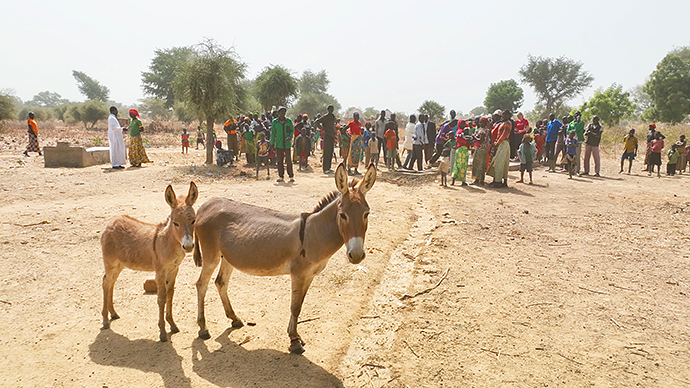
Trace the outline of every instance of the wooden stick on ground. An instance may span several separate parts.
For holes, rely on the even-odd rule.
[[[450,268],[448,268],[445,272],[441,279],[437,282],[435,286],[426,289],[422,291],[418,292],[413,295],[404,294],[399,298],[402,300],[410,299],[427,293],[433,290],[439,286],[447,276],[450,270]]]
[[[420,357],[414,350],[407,342],[403,340],[403,342],[417,358],[421,358]]]
[[[610,316],[610,320],[617,326],[621,329],[624,329],[616,320],[611,317]]]
[[[593,293],[602,294],[608,294],[605,292],[599,291],[590,289],[580,286],[579,287],[580,289],[588,291]]]
[[[307,319],[306,319],[298,322],[298,324],[304,323],[317,320],[321,318],[319,317],[315,317]]]
[[[579,365],[583,365],[583,364],[575,360],[564,355],[560,353],[557,353],[557,354],[565,359],[575,363]]]

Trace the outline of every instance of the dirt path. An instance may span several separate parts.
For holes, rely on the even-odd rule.
[[[308,211],[335,186],[332,179],[317,173],[298,173],[295,186],[240,176],[237,170],[203,166],[202,150],[183,157],[173,148],[153,148],[149,152],[154,165],[114,173],[99,165],[84,169],[44,169],[40,158],[25,159],[0,151],[0,188],[4,205],[0,209],[0,242],[5,249],[4,264],[0,269],[0,386],[40,386],[295,387],[540,386],[690,386],[690,317],[687,309],[690,280],[688,238],[690,176],[651,178],[644,175],[618,175],[613,157],[608,158],[601,178],[568,179],[562,174],[535,173],[536,186],[512,185],[507,191],[478,188],[438,188],[433,182],[394,184],[395,177],[384,173],[367,197],[373,211],[366,243],[371,252],[360,267],[348,264],[341,249],[315,280],[305,301],[300,329],[307,351],[303,357],[288,354],[289,278],[255,278],[234,272],[229,295],[240,318],[257,325],[232,330],[213,286],[205,299],[211,340],[197,340],[195,287],[198,271],[189,256],[180,267],[173,311],[181,331],[165,344],[157,342],[155,295],[143,295],[142,282],[153,275],[124,271],[115,287],[115,304],[121,317],[108,332],[100,330],[102,264],[100,258],[99,233],[108,217],[124,213],[151,222],[161,222],[169,213],[162,194],[168,183],[184,192],[192,179],[200,186],[199,204],[217,195],[292,212]],[[438,285],[435,289],[412,298],[400,299]]]

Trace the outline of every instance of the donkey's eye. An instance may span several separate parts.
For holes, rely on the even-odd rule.
[[[347,217],[345,213],[340,213],[340,218],[344,220],[347,220]]]
[[[175,222],[173,222],[173,223],[175,227],[179,227],[179,223]]]

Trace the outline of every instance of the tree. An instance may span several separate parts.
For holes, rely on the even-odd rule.
[[[264,110],[270,110],[272,106],[287,106],[292,98],[296,96],[298,91],[298,81],[290,74],[289,70],[279,65],[266,67],[255,80],[254,93]]]
[[[630,90],[631,97],[635,108],[632,114],[634,118],[639,119],[643,119],[643,115],[646,110],[651,107],[651,99],[649,95],[644,91],[644,85],[637,85]]]
[[[141,103],[138,106],[139,113],[144,115],[145,117],[156,120],[166,120],[172,118],[172,111],[166,107],[166,100],[154,97],[146,98],[140,100]]]
[[[69,100],[63,99],[61,95],[55,92],[43,91],[34,96],[32,100],[26,102],[29,105],[47,107],[56,107],[63,104],[69,103]]]
[[[21,121],[28,119],[28,113],[32,111],[35,115],[35,118],[39,121],[44,121],[49,120],[53,118],[53,114],[52,110],[44,107],[38,106],[25,106],[21,108],[16,118]]]
[[[479,116],[483,116],[487,114],[487,108],[484,106],[478,106],[469,111],[469,115],[472,117]]]
[[[154,57],[151,62],[148,72],[142,72],[142,87],[145,94],[165,100],[165,108],[172,108],[175,104],[175,95],[173,85],[175,74],[194,54],[194,49],[191,47],[173,47],[173,48],[154,51]]]
[[[14,97],[10,92],[4,91],[0,91],[0,121],[9,120],[14,118],[16,109],[16,101]]]
[[[484,104],[488,112],[493,112],[498,109],[504,110],[507,109],[515,113],[523,103],[523,90],[520,88],[515,80],[510,79],[491,84],[487,92]]]
[[[597,90],[592,98],[583,104],[579,109],[581,111],[583,121],[589,121],[595,115],[599,116],[602,123],[612,126],[619,124],[621,119],[632,114],[635,108],[633,103],[630,99],[630,93],[623,91],[622,86],[615,83],[605,90]]]
[[[108,101],[109,97],[110,90],[105,86],[101,85],[98,81],[90,77],[84,73],[79,71],[73,70],[73,76],[77,82],[79,90],[88,100],[98,100],[104,102]]]
[[[556,112],[563,103],[580,94],[585,89],[591,85],[593,78],[588,72],[582,70],[582,63],[570,59],[565,57],[551,58],[534,57],[529,55],[527,64],[522,67],[519,72],[522,81],[528,84],[533,88],[539,99],[539,101],[545,108],[548,112]]]
[[[299,90],[301,94],[318,94],[327,92],[330,81],[325,70],[321,70],[320,72],[316,73],[310,70],[305,70],[300,78],[299,83]]]
[[[205,117],[208,131],[207,144],[212,144],[215,122],[223,116],[240,110],[246,97],[246,92],[241,82],[245,76],[246,66],[233,49],[226,49],[211,39],[206,40],[194,46],[194,53],[186,63],[176,73],[173,87],[177,98],[183,102],[200,116]],[[206,164],[213,164],[213,146],[208,146],[206,151]]]
[[[434,101],[430,100],[425,100],[419,108],[419,112],[422,114],[426,114],[431,118],[429,119],[436,122],[440,122],[444,118],[445,112],[445,107]]]
[[[97,100],[89,100],[82,103],[76,103],[71,105],[65,114],[69,119],[70,122],[80,122],[84,123],[85,128],[88,128],[88,123],[92,129],[98,121],[106,119],[108,116],[108,108],[105,102]]]
[[[651,106],[646,110],[644,116],[652,120],[675,123],[680,122],[687,118],[690,113],[690,46],[672,51],[664,57],[650,77],[643,90],[650,96]]]

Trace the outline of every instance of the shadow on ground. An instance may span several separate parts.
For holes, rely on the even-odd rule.
[[[192,353],[193,370],[195,374],[215,385],[226,387],[312,387],[316,388],[343,387],[343,383],[321,367],[309,361],[306,357],[269,349],[246,350],[241,346],[231,341],[227,335],[232,329],[228,329],[216,339],[222,348],[210,352],[205,341],[197,338],[192,342]]]
[[[182,357],[176,351],[169,342],[165,343],[147,339],[131,340],[110,330],[101,330],[95,340],[89,347],[89,357],[96,363],[100,365],[122,367],[134,369],[149,373],[155,373],[161,376],[166,387],[191,387],[190,379],[185,375],[182,365]]]

